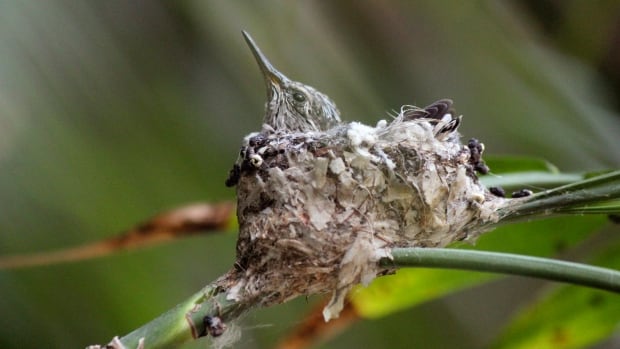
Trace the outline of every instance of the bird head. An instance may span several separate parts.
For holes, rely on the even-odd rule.
[[[267,99],[264,122],[275,130],[282,130],[290,132],[325,131],[337,125],[341,122],[338,109],[333,101],[326,95],[312,87],[290,79],[273,67],[273,66],[261,51],[247,32],[243,31],[243,35],[253,54],[262,72],[267,87]]]

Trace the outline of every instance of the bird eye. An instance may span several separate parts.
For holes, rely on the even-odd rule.
[[[293,99],[298,102],[304,102],[306,101],[306,97],[303,93],[299,92],[295,92],[293,95]]]

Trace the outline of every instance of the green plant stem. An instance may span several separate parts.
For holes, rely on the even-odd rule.
[[[144,338],[145,347],[149,349],[175,347],[183,343],[204,335],[203,319],[207,316],[218,316],[225,322],[236,318],[247,309],[247,305],[226,299],[227,293],[210,284],[170,310],[148,323],[119,339],[124,347],[129,349],[138,348],[139,341]]]
[[[595,206],[601,203],[611,203],[616,199],[620,198],[620,171],[615,171],[552,189],[540,192],[524,199],[517,199],[513,205],[510,205],[499,211],[501,224],[511,221],[534,215],[539,216],[544,216],[553,214],[582,212],[583,213],[602,213],[600,207],[590,211],[590,207]],[[620,211],[620,207],[616,205],[609,205],[606,213],[615,213]]]
[[[471,250],[424,248],[397,248],[392,250],[393,260],[387,259],[381,260],[381,266],[410,267],[422,267],[469,270],[475,271],[499,273],[533,277],[585,286],[620,293],[620,271],[603,268],[582,264],[551,259],[511,254]]]

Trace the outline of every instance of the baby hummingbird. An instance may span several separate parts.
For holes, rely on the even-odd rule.
[[[277,131],[294,132],[325,131],[341,123],[339,112],[335,104],[329,97],[310,86],[291,80],[274,68],[247,32],[243,31],[243,35],[251,50],[263,74],[267,90],[267,101],[264,119],[264,123]]]

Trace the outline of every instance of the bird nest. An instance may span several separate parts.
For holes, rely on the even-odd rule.
[[[396,247],[441,247],[458,240],[471,240],[477,237],[484,227],[498,220],[496,211],[506,200],[492,194],[479,183],[476,173],[489,171],[481,158],[482,144],[474,140],[462,145],[456,130],[461,119],[444,108],[450,101],[439,101],[434,108],[405,107],[390,123],[382,121],[374,128],[355,122],[339,126],[324,132],[289,133],[280,131],[256,133],[247,136],[227,184],[237,186],[239,231],[235,269],[219,281],[228,291],[228,298],[265,306],[286,301],[301,295],[332,292],[332,299],[323,312],[326,320],[337,317],[346,294],[355,283],[368,284],[374,277],[391,271],[377,263],[381,258],[390,258],[390,249]]]

